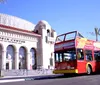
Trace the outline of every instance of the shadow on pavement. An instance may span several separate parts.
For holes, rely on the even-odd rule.
[[[68,78],[78,77],[85,76],[89,76],[100,75],[100,73],[94,73],[90,75],[84,74],[69,74],[56,76],[51,76],[39,77],[38,77],[33,80],[38,80],[51,79],[55,79]]]
[[[68,75],[64,75],[54,76],[50,76],[38,77],[33,80],[38,80],[51,79],[56,79],[65,78],[69,78],[81,76],[84,74],[77,75],[79,74],[66,74]]]

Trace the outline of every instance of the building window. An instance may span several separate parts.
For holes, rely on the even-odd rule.
[[[13,46],[11,45],[10,44],[7,48],[6,57],[8,59],[10,59],[14,60],[15,58],[14,59],[15,51],[15,50]]]
[[[27,57],[27,52],[26,48],[22,46],[22,47],[19,48],[19,63],[21,64],[18,64],[22,66],[20,66],[21,68],[19,69],[26,69],[27,67],[26,63],[27,65],[26,60],[27,62],[26,58],[27,60],[26,55]]]
[[[54,32],[51,32],[51,37],[54,37]]]
[[[47,36],[50,36],[50,30],[47,30]]]

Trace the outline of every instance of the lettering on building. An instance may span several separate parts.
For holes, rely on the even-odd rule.
[[[0,41],[8,42],[10,43],[14,43],[21,44],[26,42],[23,40],[16,39],[12,38],[2,37],[0,37]]]

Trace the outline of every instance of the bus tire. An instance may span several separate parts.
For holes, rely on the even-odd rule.
[[[88,76],[90,74],[92,74],[92,70],[91,66],[88,66],[87,68],[87,72]]]

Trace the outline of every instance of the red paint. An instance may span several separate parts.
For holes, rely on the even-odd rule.
[[[58,48],[55,48],[55,52],[59,53],[59,52],[63,51],[61,52],[71,49],[75,49],[75,50],[79,48],[84,49],[82,50],[89,49],[87,50],[92,50],[92,54],[93,60],[91,61],[87,61],[85,57],[85,54],[84,56],[84,60],[77,60],[69,61],[55,62],[55,68],[59,70],[65,69],[68,70],[67,67],[67,66],[74,67],[74,69],[78,69],[78,73],[86,73],[87,69],[87,63],[88,63],[92,66],[92,70],[93,72],[98,71],[100,71],[100,61],[98,61],[94,60],[94,50],[99,50],[100,52],[100,42],[95,41],[86,39],[87,38],[76,37],[75,39],[71,40],[65,41],[65,39],[63,39],[64,41],[57,43],[55,43],[55,47],[58,46]],[[66,35],[66,33],[61,35],[64,35],[62,36]],[[75,30],[74,32],[76,32]]]

